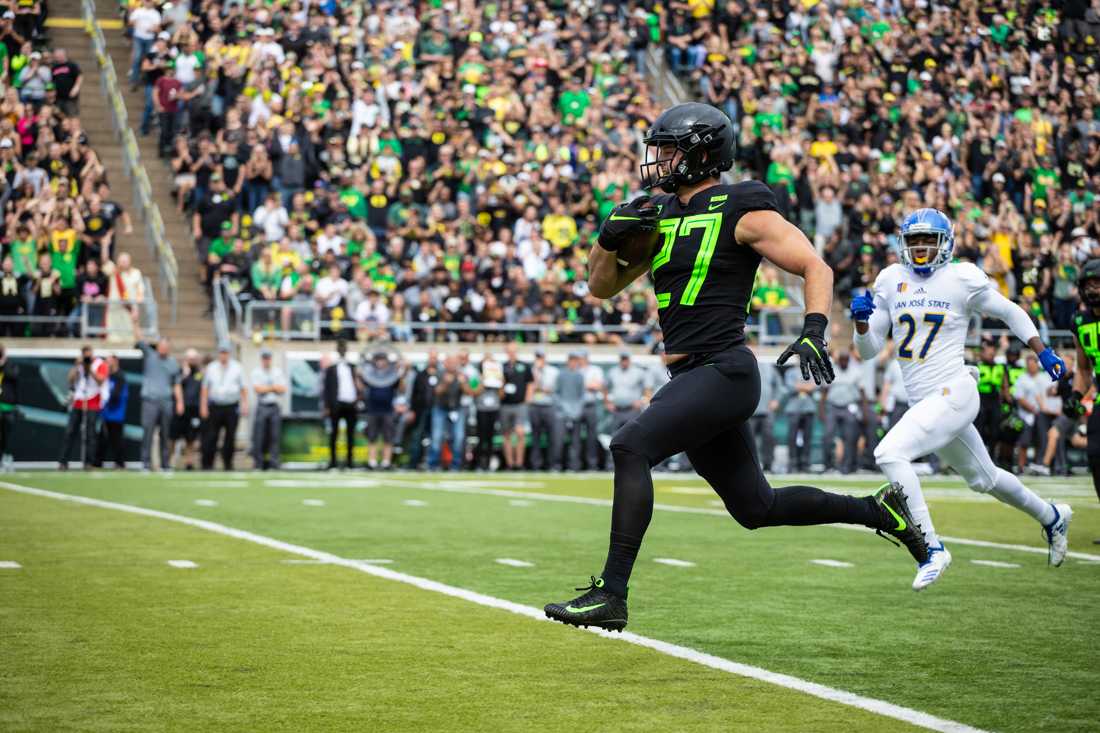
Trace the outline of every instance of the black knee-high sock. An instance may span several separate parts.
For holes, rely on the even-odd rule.
[[[1094,490],[1097,495],[1099,501],[1100,499],[1100,460],[1090,460],[1089,465],[1093,480]]]
[[[602,576],[605,589],[625,597],[629,578],[643,538],[652,517],[653,507],[653,487],[649,463],[645,457],[635,452],[613,446],[612,453],[615,468],[614,483],[614,498],[609,550]]]
[[[787,525],[814,525],[836,523],[860,524],[874,528],[883,528],[882,513],[872,496],[856,497],[828,492],[809,486],[791,486],[775,489],[775,500],[767,515],[766,526]]]

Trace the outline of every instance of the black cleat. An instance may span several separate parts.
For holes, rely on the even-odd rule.
[[[874,495],[874,499],[882,514],[882,523],[875,533],[886,538],[892,537],[904,544],[918,564],[922,565],[928,561],[930,554],[922,529],[913,519],[901,486],[896,483],[884,484]]]
[[[575,589],[587,591],[580,596],[568,602],[547,604],[544,609],[546,617],[573,626],[586,628],[590,626],[621,632],[627,623],[627,606],[626,599],[604,589],[603,579],[592,576],[590,586]]]

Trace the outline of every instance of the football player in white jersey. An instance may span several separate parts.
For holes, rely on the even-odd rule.
[[[882,349],[891,329],[910,407],[874,450],[877,464],[891,482],[902,486],[914,519],[920,524],[931,552],[927,562],[919,566],[912,587],[919,591],[931,584],[948,568],[952,557],[937,536],[912,463],[921,456],[934,453],[964,478],[972,490],[988,494],[1029,514],[1040,523],[1049,546],[1049,563],[1058,567],[1066,555],[1068,526],[1072,515],[1069,505],[1047,503],[1023,485],[1016,476],[995,466],[973,422],[980,408],[976,380],[964,362],[965,341],[971,314],[978,313],[1003,320],[1017,337],[1035,351],[1043,367],[1055,382],[1066,374],[1064,362],[1039,339],[1037,330],[1024,310],[1001,295],[982,270],[970,263],[952,262],[953,228],[946,215],[934,209],[921,209],[907,216],[901,225],[900,261],[881,271],[871,291],[852,300],[851,311],[856,330],[854,340],[862,359],[872,358]]]

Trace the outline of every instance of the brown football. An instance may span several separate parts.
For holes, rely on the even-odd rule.
[[[649,232],[641,231],[637,233],[619,247],[615,253],[619,264],[627,268],[650,261],[656,252],[658,237],[658,231],[654,230]]]

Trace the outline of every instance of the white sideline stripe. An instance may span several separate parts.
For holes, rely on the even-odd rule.
[[[208,499],[197,499],[194,502],[197,506],[212,507],[219,505],[217,501]]]
[[[969,562],[976,565],[998,568],[1020,568],[1020,564],[1006,562],[986,560],[973,559]]]
[[[409,499],[402,502],[405,506],[418,507],[428,506],[428,502],[421,500],[413,499]]]
[[[499,564],[512,567],[523,568],[534,567],[534,564],[526,561],[510,558],[498,558],[494,561]]]
[[[313,565],[332,564],[326,560],[304,559],[287,559],[282,561],[283,564],[298,565]],[[391,559],[356,559],[349,562],[371,565],[391,564],[395,561]]]
[[[461,488],[416,482],[391,481],[388,486],[395,488],[405,488],[453,493],[490,495],[511,498],[523,498],[542,501],[612,507],[612,501],[607,499],[550,494],[539,492],[527,492],[499,489],[475,488]],[[950,543],[1047,555],[1049,549],[1016,544],[1009,544],[940,535],[940,539]],[[668,512],[728,517],[727,511],[715,509],[654,503],[654,509]],[[1100,555],[1071,551],[1066,556],[1072,558],[1100,562]],[[865,532],[872,531],[863,526],[847,524],[821,525],[822,526]]]
[[[670,566],[686,568],[691,567],[695,567],[697,563],[671,558],[654,558],[654,562]]]
[[[319,507],[325,506],[326,504],[325,500],[315,499],[303,499],[302,504],[306,506]]]
[[[546,620],[542,610],[435,581],[339,557],[330,553],[282,541],[209,521],[136,506],[22,486],[0,481],[0,487],[16,492],[171,521],[296,555],[354,569],[377,577],[399,582],[488,607],[507,611],[541,621]],[[732,661],[686,647],[628,632],[617,634],[593,629],[589,631],[613,640],[619,640],[714,669],[764,682],[908,723],[941,733],[989,733],[983,730],[912,709],[753,666]]]
[[[0,569],[20,569],[22,566],[17,562],[4,560],[6,561],[0,561]]]
[[[183,569],[188,569],[197,568],[198,566],[195,562],[188,560],[168,560],[167,563],[171,567]]]
[[[830,559],[813,559],[809,562],[822,566],[837,568],[849,568],[854,567],[854,564],[849,562],[841,561]]]
[[[532,506],[533,502],[528,500],[518,499],[514,499],[509,501],[509,505],[517,507],[527,507]]]

